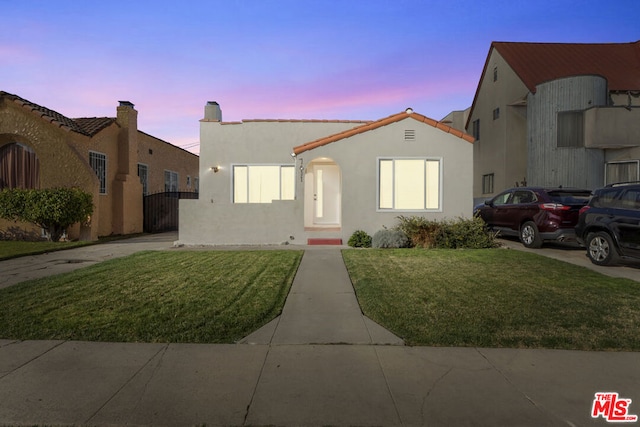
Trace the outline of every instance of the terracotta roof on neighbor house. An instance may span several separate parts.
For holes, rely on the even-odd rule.
[[[633,91],[640,90],[640,40],[632,43],[610,43],[594,44],[493,42],[487,60],[491,54],[492,49],[496,49],[532,93],[535,93],[538,84],[560,78],[581,75],[599,75],[607,78],[609,91]]]
[[[416,113],[411,109],[407,109],[406,111],[392,115],[377,121],[369,122],[365,124],[342,132],[294,147],[293,152],[297,155],[306,151],[310,150],[375,129],[410,118],[429,125],[472,143],[474,142],[474,138],[470,135],[464,133],[445,124],[429,118],[420,114]]]
[[[92,136],[96,134],[116,121],[116,118],[110,117],[96,117],[92,118],[77,118],[73,119],[84,132],[90,136]]]
[[[88,136],[93,136],[101,130],[108,126],[116,120],[115,118],[87,118],[75,119],[69,118],[55,111],[39,105],[13,94],[2,91],[0,91],[0,98],[6,98],[20,105],[38,115],[52,124],[65,129]]]
[[[481,84],[487,74],[490,58],[494,48],[503,57],[531,93],[536,93],[536,85],[560,78],[582,75],[598,75],[606,77],[609,91],[640,91],[640,41],[630,43],[608,43],[592,44],[568,43],[493,42],[490,47],[465,127],[468,127],[475,107]]]
[[[246,123],[266,122],[273,123],[271,122],[286,123],[351,123],[356,124],[371,123],[371,121],[359,120],[348,120],[314,119],[243,119],[240,121],[236,121],[220,122],[221,125],[230,125]]]

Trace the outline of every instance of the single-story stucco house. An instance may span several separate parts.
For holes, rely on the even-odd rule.
[[[373,235],[379,229],[396,225],[398,216],[421,215],[433,220],[472,216],[473,149],[471,136],[408,109],[377,121],[366,122],[313,120],[244,120],[240,122],[222,122],[220,105],[211,101],[205,107],[205,117],[201,122],[200,171],[200,199],[180,201],[179,245],[265,244],[344,244],[357,229]]]

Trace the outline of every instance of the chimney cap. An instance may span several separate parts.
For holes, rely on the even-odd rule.
[[[119,101],[119,105],[123,107],[127,107],[134,108],[134,104],[129,101]]]
[[[207,105],[220,105],[215,101],[207,101]]]

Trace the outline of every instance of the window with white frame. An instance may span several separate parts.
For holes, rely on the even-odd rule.
[[[378,210],[400,210],[405,211],[422,210],[440,210],[441,180],[441,159],[425,158],[384,158],[379,160],[378,170],[379,174],[378,193]]]
[[[165,192],[177,192],[179,187],[179,177],[178,173],[170,170],[165,170],[164,172],[165,188]]]
[[[629,161],[622,161],[605,163],[605,185],[624,182],[632,182],[640,180],[639,160],[633,160]]]
[[[99,194],[107,194],[107,156],[102,153],[91,151],[89,153],[89,162],[91,167],[96,174],[99,180],[100,184]]]
[[[143,195],[148,195],[148,167],[146,164],[138,163],[138,176],[142,185],[143,189]]]
[[[270,203],[274,200],[293,200],[295,197],[295,167],[292,165],[233,165],[233,203]]]

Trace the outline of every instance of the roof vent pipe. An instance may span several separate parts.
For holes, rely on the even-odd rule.
[[[203,119],[211,121],[222,121],[222,114],[221,109],[218,103],[214,101],[208,101],[205,107],[205,115]]]

